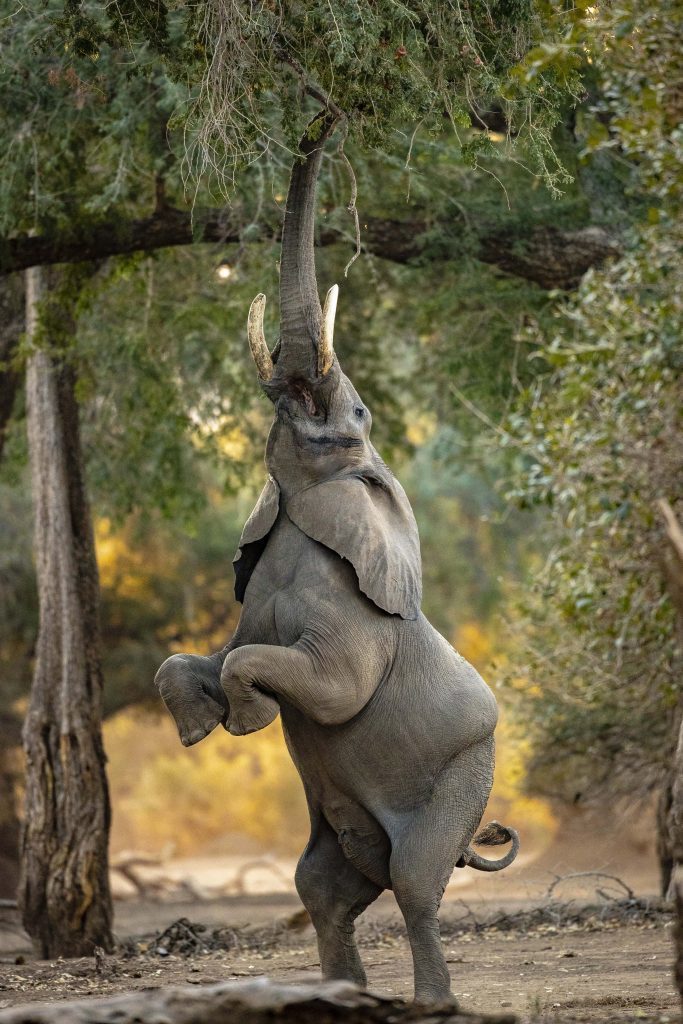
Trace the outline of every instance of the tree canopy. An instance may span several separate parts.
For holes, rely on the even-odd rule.
[[[506,424],[509,443],[519,451],[515,497],[546,509],[554,547],[537,578],[534,593],[523,601],[528,618],[521,632],[530,678],[540,682],[540,691],[521,688],[520,699],[543,740],[536,742],[534,785],[572,797],[596,790],[632,795],[660,785],[671,764],[680,713],[680,649],[674,626],[674,613],[663,573],[663,521],[656,502],[663,497],[679,510],[683,490],[681,369],[683,365],[681,251],[682,142],[677,23],[680,4],[664,3],[654,9],[626,3],[586,22],[573,44],[600,54],[592,126],[585,143],[593,152],[616,151],[631,169],[630,188],[642,214],[628,234],[624,256],[605,270],[587,273],[575,297],[559,306],[554,320],[542,328],[532,323],[523,335],[543,371],[526,391]]]
[[[447,637],[494,654],[525,733],[534,730],[529,788],[571,799],[620,778],[621,792],[646,791],[662,780],[679,699],[679,657],[658,559],[662,531],[653,499],[680,500],[680,71],[676,62],[678,5],[595,7],[531,3],[286,3],[114,4],[30,0],[3,24],[0,126],[0,269],[7,273],[38,263],[61,264],[53,300],[75,309],[78,329],[53,350],[74,367],[104,575],[105,704],[111,712],[147,694],[152,668],[173,644],[221,645],[236,612],[230,592],[230,551],[259,479],[268,408],[257,394],[244,334],[245,310],[259,289],[274,295],[286,180],[295,144],[313,107],[333,101],[349,121],[343,152],[332,146],[323,165],[318,230],[320,280],[343,282],[335,342],[341,361],[374,411],[376,443],[407,481],[423,535],[428,610]],[[15,728],[30,672],[36,615],[25,481],[21,371],[27,355],[13,281],[9,279],[2,300],[0,432],[14,410],[1,469],[3,521],[13,539],[0,568],[0,649],[7,721]],[[355,171],[363,256],[343,276],[357,239],[347,205],[353,192],[346,157]],[[503,609],[515,628],[506,641],[493,625]],[[267,336],[277,337],[271,302]]]

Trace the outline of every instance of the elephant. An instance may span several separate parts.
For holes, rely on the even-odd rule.
[[[263,729],[280,714],[286,743],[301,778],[310,814],[311,834],[295,872],[295,885],[316,929],[323,978],[367,982],[354,937],[354,920],[386,889],[392,889],[405,921],[414,964],[414,1000],[425,1005],[452,999],[450,977],[441,946],[437,914],[445,886],[456,864],[494,872],[512,863],[520,846],[516,831],[493,822],[475,836],[492,786],[497,705],[493,695],[476,670],[438,633],[421,612],[421,560],[417,526],[407,496],[370,441],[372,415],[339,365],[332,343],[338,287],[332,286],[321,309],[316,282],[314,252],[315,190],[324,144],[336,125],[337,115],[324,109],[300,144],[301,154],[292,171],[284,221],[280,278],[280,339],[271,354],[263,330],[265,296],[258,294],[249,311],[247,333],[260,384],[275,408],[266,448],[267,482],[243,530],[234,562],[236,598],[244,604],[236,631],[224,649],[208,657],[176,653],[159,668],[155,682],[186,746],[200,741],[220,723],[235,737]],[[471,849],[475,845],[512,844],[504,858],[490,861]]]

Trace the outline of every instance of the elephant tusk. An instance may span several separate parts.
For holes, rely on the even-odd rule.
[[[335,283],[327,292],[323,312],[323,322],[320,342],[318,348],[318,373],[322,376],[326,375],[332,366],[334,359],[333,336],[337,302],[339,289]]]
[[[258,370],[259,377],[267,381],[273,378],[273,362],[266,342],[263,325],[264,313],[266,302],[266,296],[260,292],[254,299],[249,309],[247,330],[250,349]]]

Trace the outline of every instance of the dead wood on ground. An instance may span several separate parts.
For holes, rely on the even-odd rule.
[[[191,1024],[267,1024],[275,1016],[285,1024],[385,1024],[401,1024],[405,1022],[437,1024],[514,1024],[516,1018],[509,1014],[483,1016],[459,1013],[454,1006],[420,1008],[398,1001],[383,999],[363,991],[348,982],[333,982],[295,985],[270,982],[266,978],[244,982],[229,982],[201,987],[182,986],[143,991],[114,997],[39,1005],[29,1004],[0,1012],[0,1024],[94,1024]]]

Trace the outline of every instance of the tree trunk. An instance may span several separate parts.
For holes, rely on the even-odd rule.
[[[673,761],[673,783],[671,789],[671,802],[668,823],[671,847],[672,872],[670,889],[676,905],[677,921],[674,934],[675,952],[675,980],[683,1002],[683,716],[679,714],[678,742]],[[664,567],[671,599],[677,614],[678,635],[683,650],[683,532],[670,505],[665,501],[658,502],[666,524],[668,544],[664,554]]]
[[[110,811],[101,728],[102,681],[99,655],[98,582],[93,538],[85,488],[73,367],[56,360],[43,344],[29,360],[26,379],[28,432],[35,518],[35,551],[40,617],[32,691],[23,733],[26,756],[26,798],[19,897],[24,924],[40,957],[89,955],[97,945],[111,949],[111,904],[107,857]],[[26,272],[28,338],[37,339],[39,304],[44,294],[42,270],[38,267]]]
[[[658,798],[656,813],[656,853],[659,866],[661,895],[666,898],[670,891],[672,884],[674,864],[673,838],[671,832],[673,789],[675,781],[675,765],[673,757],[671,765],[667,771]]]
[[[674,762],[675,779],[672,793],[671,826],[673,840],[671,889],[676,908],[676,923],[674,932],[675,954],[674,970],[677,987],[683,1003],[683,726],[679,734],[679,739]]]

